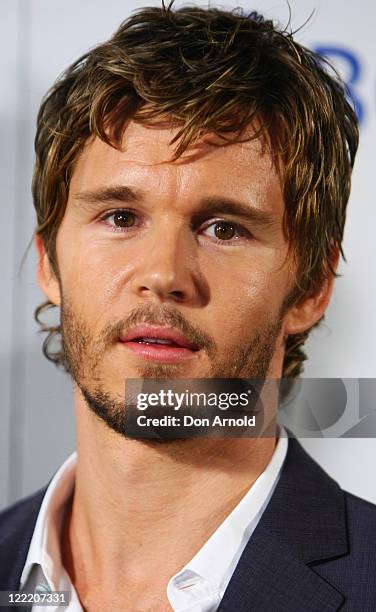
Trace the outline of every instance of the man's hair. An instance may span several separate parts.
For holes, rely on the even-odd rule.
[[[288,301],[289,305],[317,291],[329,273],[335,275],[331,262],[337,250],[344,256],[342,243],[352,168],[358,143],[358,130],[356,116],[346,97],[345,87],[336,73],[322,57],[294,41],[291,32],[281,29],[255,12],[246,14],[239,9],[230,12],[213,8],[184,7],[174,11],[170,5],[159,8],[142,8],[122,23],[111,39],[89,51],[67,69],[48,92],[39,110],[35,143],[36,160],[33,184],[33,195],[38,225],[36,231],[43,241],[54,272],[58,276],[55,245],[57,232],[65,212],[71,176],[80,153],[90,136],[97,136],[109,145],[120,148],[124,131],[130,119],[148,125],[160,119],[179,129],[170,144],[174,146],[172,159],[176,159],[205,134],[213,133],[222,138],[223,144],[260,137],[268,143],[280,173],[285,205],[283,229],[297,267],[296,286]],[[305,356],[302,347],[311,329],[287,338],[283,370],[283,377],[295,377],[300,374]],[[61,349],[52,350],[54,337],[60,335],[60,327],[43,324],[39,317],[52,303],[46,302],[37,308],[35,315],[43,331],[48,332],[43,344],[44,355],[57,364],[63,365]],[[256,126],[253,135],[249,136],[249,126]]]

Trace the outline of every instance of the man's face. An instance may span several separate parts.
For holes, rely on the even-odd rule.
[[[178,161],[170,162],[172,147],[168,144],[175,132],[165,128],[149,128],[131,122],[125,132],[122,152],[96,139],[88,142],[73,171],[66,212],[58,232],[56,246],[62,314],[63,343],[69,368],[88,403],[113,429],[120,431],[123,415],[124,380],[137,377],[190,378],[214,377],[218,378],[280,376],[282,360],[283,304],[292,287],[292,274],[286,262],[287,243],[282,231],[283,201],[280,182],[270,155],[258,141],[216,147],[205,141],[196,149],[189,149]]]

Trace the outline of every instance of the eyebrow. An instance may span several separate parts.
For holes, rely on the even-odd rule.
[[[265,229],[272,227],[278,223],[274,213],[261,210],[244,202],[228,197],[214,196],[210,197],[202,198],[199,203],[199,210],[193,214],[192,219],[193,224],[197,224],[207,219],[208,214],[217,215],[228,214],[244,220]],[[87,205],[90,210],[94,210],[99,204],[115,203],[126,204],[139,203],[145,200],[147,196],[146,192],[123,185],[106,187],[76,193],[72,196],[76,201]]]
[[[98,204],[114,202],[127,203],[135,203],[139,202],[144,198],[144,194],[140,191],[124,185],[114,186],[101,188],[89,191],[79,192],[74,194],[74,199],[89,205],[92,205],[93,209]]]
[[[192,216],[195,223],[204,221],[208,214],[217,215],[228,214],[244,220],[265,229],[272,227],[277,224],[277,219],[273,213],[261,210],[255,207],[232,198],[218,196],[200,199],[200,210]]]

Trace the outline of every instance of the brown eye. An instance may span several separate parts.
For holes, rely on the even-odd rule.
[[[235,235],[236,231],[234,227],[234,226],[229,223],[221,222],[219,222],[215,224],[214,232],[216,237],[221,240],[231,240]]]
[[[135,217],[133,213],[128,211],[119,211],[113,214],[114,224],[118,227],[126,228],[127,227],[131,227],[134,225],[135,221]]]

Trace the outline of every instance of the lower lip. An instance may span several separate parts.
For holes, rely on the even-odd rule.
[[[198,351],[183,347],[175,347],[164,345],[142,343],[129,341],[130,342],[120,342],[124,347],[129,349],[136,354],[148,361],[155,361],[167,363],[176,363],[193,357]]]

